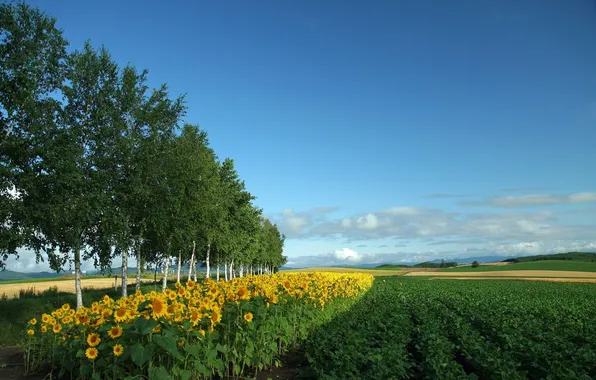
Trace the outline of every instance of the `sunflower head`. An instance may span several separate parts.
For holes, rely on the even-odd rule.
[[[85,353],[86,357],[90,360],[94,360],[96,359],[98,355],[98,351],[97,349],[93,347],[90,347],[86,349]]]
[[[96,333],[92,333],[87,336],[87,342],[89,346],[94,347],[98,345],[101,341],[100,335]]]
[[[52,328],[53,332],[56,334],[58,334],[61,330],[61,325],[59,324],[54,324]]]
[[[253,321],[253,314],[249,312],[245,314],[244,317],[245,320],[250,323],[251,322]]]
[[[116,321],[117,322],[121,322],[127,319],[127,309],[124,307],[119,307],[114,313],[114,318]]]
[[[35,331],[33,329],[29,329],[28,331],[27,329],[27,333],[29,336],[33,336],[35,333]]]
[[[124,350],[123,346],[119,344],[115,344],[113,348],[113,352],[114,356],[118,356],[122,355],[122,354]]]
[[[123,329],[119,326],[113,326],[108,332],[109,337],[113,339],[115,339],[121,336],[123,332]]]

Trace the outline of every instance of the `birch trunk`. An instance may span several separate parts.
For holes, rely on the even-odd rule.
[[[230,268],[229,266],[230,272],[230,279],[231,281],[234,277],[234,274],[233,269],[234,261],[233,259],[230,263]]]
[[[196,261],[198,260],[193,260],[193,266],[192,270],[194,271],[194,280],[196,283],[197,279],[197,274]],[[196,248],[196,243],[193,239],[193,247],[192,254],[193,258],[195,258]]]
[[[139,242],[137,247],[136,248],[136,257],[137,261],[136,268],[136,277],[135,290],[138,291],[140,290],[141,284],[142,261],[141,254],[141,246],[142,242],[140,237],[137,242]]]
[[[225,281],[228,281],[228,267],[227,263],[224,263],[224,275]]]
[[[194,259],[194,251],[190,259],[189,265],[188,280],[191,280],[192,278],[192,271]]]
[[[210,244],[208,244],[208,247],[206,255],[206,278],[210,278]]]
[[[128,258],[128,248],[123,250],[122,255],[122,265],[121,269],[122,273],[121,274],[122,280],[121,285],[122,283],[122,297],[127,297],[127,280]]]
[[[181,251],[179,251],[178,259],[177,264],[177,283],[180,283],[181,273]]]
[[[170,258],[169,255],[166,255],[165,261],[165,265],[163,277],[162,291],[166,291],[165,290],[167,287],[167,280],[169,265]]]
[[[244,266],[240,266],[239,277],[241,277],[242,279],[244,271]]]
[[[220,267],[221,266],[217,265],[216,270],[216,281],[220,282],[219,281],[220,277]]]
[[[82,297],[81,278],[81,263],[80,250],[80,246],[75,247],[74,256],[75,278],[76,305],[76,310],[79,310],[83,305]]]

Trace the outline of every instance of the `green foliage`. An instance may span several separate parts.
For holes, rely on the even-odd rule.
[[[474,261],[471,265],[472,268],[476,268],[480,266],[479,262],[478,261]]]
[[[596,286],[591,284],[498,281],[469,282],[465,281],[441,281],[440,285],[434,281],[388,277],[384,279],[378,277],[372,288],[357,305],[340,317],[323,326],[310,338],[307,347],[307,357],[320,378],[431,378],[454,379],[470,378],[495,379],[557,378],[574,379],[590,379],[596,371],[596,318],[593,312],[596,302],[593,296]]]

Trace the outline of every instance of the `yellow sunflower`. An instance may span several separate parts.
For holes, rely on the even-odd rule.
[[[122,322],[126,320],[127,318],[127,309],[123,307],[119,307],[114,313],[114,318],[116,322]]]
[[[87,338],[87,342],[89,346],[94,347],[100,344],[101,340],[99,334],[95,333],[90,333]]]
[[[113,348],[113,352],[114,356],[118,356],[122,355],[122,354],[124,350],[123,346],[119,344],[115,344]]]
[[[36,325],[37,323],[37,322],[36,318],[32,318],[34,319],[31,319],[29,323],[32,325]]]
[[[92,360],[96,359],[98,355],[98,351],[96,348],[92,347],[88,348],[87,348],[85,352],[86,357],[90,360]]]
[[[158,318],[165,315],[167,311],[166,308],[164,301],[157,297],[151,302],[152,314],[153,318],[157,319]]]
[[[52,329],[55,334],[57,334],[61,331],[61,327],[62,328],[60,324],[55,324]]]
[[[109,337],[113,339],[115,339],[121,336],[123,332],[123,329],[119,326],[113,326],[108,332]]]
[[[31,336],[33,336],[35,333],[33,329],[29,329],[28,331],[27,329],[27,334]]]
[[[250,323],[251,322],[253,321],[253,314],[249,312],[245,314],[244,317],[245,320]]]

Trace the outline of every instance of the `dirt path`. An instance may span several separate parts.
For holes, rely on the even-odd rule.
[[[565,271],[545,270],[512,270],[508,271],[489,271],[467,272],[433,272],[431,276],[436,277],[491,277],[520,277],[527,278],[531,277],[552,278],[591,278],[596,279],[596,272]],[[406,274],[406,276],[429,276],[429,273],[423,272],[411,272]]]
[[[75,285],[74,280],[61,280],[57,281],[52,281],[36,282],[13,284],[0,284],[0,295],[5,294],[10,298],[17,297],[21,289],[25,290],[34,288],[36,292],[41,292],[51,287],[57,287],[59,291],[75,293]],[[96,278],[94,279],[82,279],[81,282],[82,289],[89,288],[102,289],[109,288],[114,286],[114,278]],[[152,282],[153,280],[144,279],[143,282]],[[133,278],[131,283],[129,278],[129,284],[134,284],[135,280]],[[121,282],[119,278],[118,285],[120,288]]]

